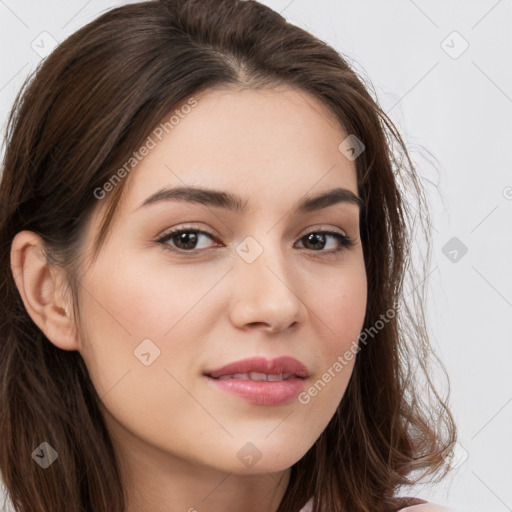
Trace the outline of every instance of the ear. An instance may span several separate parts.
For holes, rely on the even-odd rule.
[[[79,342],[71,314],[72,310],[71,303],[65,300],[65,273],[63,269],[50,266],[46,260],[43,239],[35,233],[30,231],[21,231],[14,237],[11,247],[11,269],[16,284],[28,314],[49,340],[56,346],[64,350],[79,350]]]

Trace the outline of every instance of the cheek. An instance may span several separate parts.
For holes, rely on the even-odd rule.
[[[80,296],[80,312],[84,326],[84,336],[82,354],[97,387],[107,389],[132,367],[142,366],[136,355],[141,345],[150,348],[151,358],[158,353],[158,366],[169,367],[181,367],[180,357],[190,357],[191,341],[205,334],[214,320],[205,309],[208,300],[202,301],[224,272],[212,272],[211,267],[198,265],[162,266],[161,259],[159,264],[148,264],[147,260],[136,255],[119,258],[106,253],[89,273],[83,283],[84,292]],[[201,321],[196,317],[199,313]]]
[[[161,262],[153,265],[143,258],[135,255],[110,264],[105,263],[89,275],[90,294],[96,303],[90,305],[94,310],[102,309],[110,318],[109,323],[118,324],[115,327],[120,334],[127,333],[134,339],[142,337],[151,337],[162,338],[183,320],[188,321],[185,317],[202,299],[218,278],[206,269],[202,270],[196,265],[181,265],[163,266]]]
[[[311,288],[312,293],[308,294],[308,304],[312,310],[311,318],[317,333],[323,333],[317,344],[317,356],[322,365],[317,372],[310,388],[305,390],[306,395],[301,403],[309,407],[313,417],[319,417],[319,425],[328,417],[332,416],[342,399],[351,376],[358,350],[358,339],[363,327],[367,304],[367,283],[364,262],[361,260],[348,267],[329,282],[329,286]]]
[[[219,279],[218,273],[207,272],[199,273],[192,265],[179,267],[142,264],[137,257],[114,261],[105,254],[83,281],[83,292],[80,297],[80,311],[83,321],[85,338],[81,352],[96,390],[105,408],[117,421],[126,426],[148,441],[160,441],[163,447],[170,432],[175,444],[186,443],[195,423],[199,424],[204,412],[187,392],[193,370],[193,356],[198,350],[192,346],[191,340],[205,338],[212,323],[200,308],[200,301]],[[185,412],[178,422],[171,412],[177,410]]]
[[[323,330],[326,334],[324,346],[326,351],[327,360],[332,361],[347,349],[353,342],[357,342],[360,333],[362,329],[367,307],[367,285],[366,274],[363,260],[355,261],[336,276],[328,280],[329,286],[315,286],[315,295],[309,299],[312,308],[316,314],[317,319],[325,325]]]

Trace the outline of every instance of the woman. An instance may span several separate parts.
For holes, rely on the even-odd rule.
[[[341,56],[330,47],[254,0],[164,0],[136,3],[111,10],[71,36],[50,55],[20,93],[11,114],[0,190],[1,290],[1,472],[15,511],[237,511],[251,512],[444,510],[417,498],[398,498],[398,491],[415,481],[410,474],[445,475],[456,431],[450,411],[428,378],[430,347],[422,319],[419,284],[408,297],[402,290],[412,236],[407,225],[409,210],[400,186],[411,183],[424,216],[426,211],[419,180],[397,131]],[[433,394],[433,403],[425,404],[417,393],[421,375]]]

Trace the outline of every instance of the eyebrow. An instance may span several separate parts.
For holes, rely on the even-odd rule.
[[[240,197],[230,193],[206,188],[194,187],[178,187],[174,188],[164,188],[148,197],[136,210],[163,201],[178,200],[226,209],[242,215],[248,211],[248,202]],[[320,210],[339,203],[345,203],[354,204],[358,206],[360,210],[364,208],[364,203],[362,199],[351,191],[344,188],[336,188],[312,197],[307,197],[297,204],[292,210],[292,214],[301,214]]]

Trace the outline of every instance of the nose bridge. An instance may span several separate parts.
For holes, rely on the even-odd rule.
[[[235,261],[235,285],[236,305],[233,315],[234,321],[240,324],[245,323],[262,323],[271,324],[274,330],[284,328],[299,320],[304,313],[304,306],[297,294],[300,285],[295,278],[296,274],[293,269],[289,254],[283,248],[279,237],[264,232],[258,238],[251,236],[246,237],[236,248],[237,257]]]

